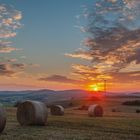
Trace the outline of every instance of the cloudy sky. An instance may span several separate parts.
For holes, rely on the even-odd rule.
[[[56,90],[71,89],[87,89],[91,86],[97,86],[103,91],[103,81],[107,80],[107,89],[110,91],[140,91],[139,84],[140,86],[140,9],[140,4],[139,0],[75,0],[35,0],[26,0],[22,1],[16,0],[0,0],[0,86],[1,90],[12,90],[35,89],[47,88]]]

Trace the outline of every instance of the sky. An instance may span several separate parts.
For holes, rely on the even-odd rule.
[[[140,83],[140,59],[139,55],[140,49],[139,45],[140,19],[140,9],[139,11],[140,3],[136,0],[132,1],[128,0],[54,0],[23,0],[25,1],[17,0],[0,0],[0,90],[16,90],[37,89],[41,89],[43,88],[56,90],[73,89],[88,89],[103,90],[104,80],[107,80],[107,91],[140,91],[139,85]]]

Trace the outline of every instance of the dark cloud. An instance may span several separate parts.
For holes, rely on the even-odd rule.
[[[140,23],[139,25],[140,19],[139,20],[140,10],[140,3],[136,0],[132,1],[126,0],[109,1],[103,0],[104,1],[98,0],[94,8],[89,10],[88,13],[88,17],[89,19],[87,27],[87,32],[90,33],[90,37],[85,41],[85,45],[89,48],[88,52],[93,58],[92,62],[94,63],[95,62],[99,64],[105,64],[110,67],[111,70],[115,70],[118,71],[123,68],[130,64],[133,61],[139,62],[138,51],[140,48]]]
[[[7,77],[11,76],[15,76],[14,75],[25,70],[26,66],[25,64],[19,63],[12,64],[6,63],[0,63],[0,75],[3,76],[9,76]]]
[[[54,82],[67,83],[73,84],[82,82],[80,81],[69,78],[65,77],[67,76],[57,75],[52,75],[52,76],[40,78],[39,80],[45,81]]]
[[[138,57],[140,46],[140,38],[139,33],[140,35],[140,29],[136,30],[131,30],[133,31],[124,28],[120,28],[120,26],[118,29],[114,29],[110,32],[106,32],[106,33],[104,36],[103,34],[99,37],[95,39],[92,39],[92,41],[96,44],[92,45],[88,45],[89,49],[89,51],[88,51],[91,56],[92,53],[93,60],[91,61],[95,62],[102,63],[112,66],[110,68],[119,70],[125,67],[130,63],[133,61],[137,61],[138,64],[140,58]],[[89,43],[87,41],[86,43],[87,45]],[[91,38],[90,41],[91,43]]]
[[[10,66],[11,65],[5,64],[0,64],[0,75],[3,76],[11,76],[16,73]]]
[[[12,67],[18,69],[25,69],[26,65],[27,64],[20,63],[19,63],[12,64]]]
[[[81,50],[77,51],[72,54],[69,54],[69,56],[77,58],[77,57],[82,58],[88,59],[86,60],[91,60],[88,65],[72,65],[73,70],[73,74],[79,76],[83,77],[83,79],[100,79],[105,78],[110,80],[118,80],[127,81],[130,79],[139,81],[138,80],[140,72],[140,14],[140,1],[136,0],[98,0],[91,6],[86,6],[86,11],[84,7],[84,12],[82,18],[85,18],[86,21],[84,27],[84,31],[90,35],[83,41],[84,46],[86,46],[85,50]],[[90,59],[88,58],[90,55]],[[131,69],[130,67],[131,64]],[[133,73],[132,71],[133,68]]]

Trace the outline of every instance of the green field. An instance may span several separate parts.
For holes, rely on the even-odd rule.
[[[104,106],[104,117],[100,118],[92,118],[88,117],[87,112],[88,111],[81,110],[77,110],[73,108],[66,109],[65,114],[65,115],[60,117],[56,116],[51,116],[50,114],[48,118],[48,122],[47,126],[20,126],[16,119],[16,108],[12,108],[12,107],[7,108],[7,124],[5,129],[1,135],[0,136],[0,140],[140,140],[140,112],[139,114],[135,113],[135,109],[139,108],[137,107],[122,106],[121,103],[121,99],[110,100],[110,98],[107,102],[107,100],[99,102]],[[117,112],[112,112],[111,109],[114,108],[121,109]]]

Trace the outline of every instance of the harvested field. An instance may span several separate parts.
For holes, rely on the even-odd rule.
[[[139,140],[140,138],[140,114],[135,113],[135,107],[133,107],[125,106],[121,108],[120,102],[114,102],[114,99],[113,102],[107,102],[106,106],[104,106],[105,110],[104,115],[102,118],[94,118],[88,117],[88,112],[85,110],[75,110],[74,108],[70,108],[65,110],[65,115],[63,116],[53,116],[49,115],[48,118],[48,122],[47,126],[20,126],[16,119],[16,109],[14,108],[7,108],[8,116],[7,124],[5,129],[1,135],[0,140],[39,140],[37,139],[46,140],[103,140],[125,140],[123,139],[132,140]],[[111,107],[119,108],[121,109],[121,112],[112,112]],[[109,105],[111,104],[113,105],[111,106]]]

